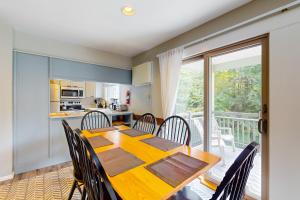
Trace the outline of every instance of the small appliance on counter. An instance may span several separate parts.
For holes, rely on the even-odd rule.
[[[117,110],[119,104],[118,103],[118,99],[114,98],[111,98],[111,102],[110,107],[112,110]]]
[[[118,111],[122,111],[120,112],[124,111],[128,111],[128,106],[125,104],[121,104],[118,109]]]
[[[95,102],[97,108],[107,108],[108,106],[108,105],[105,99],[101,98],[96,98],[94,102]]]

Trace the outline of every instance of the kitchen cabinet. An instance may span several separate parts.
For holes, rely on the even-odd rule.
[[[14,169],[16,174],[26,171],[28,171],[47,166],[50,164],[49,149],[48,113],[49,113],[49,61],[48,57],[32,55],[23,53],[15,52],[14,55],[14,85],[15,89],[14,118]]]
[[[92,82],[86,81],[85,88],[85,96],[87,97],[91,97],[98,98],[103,97],[103,83],[96,82]]]
[[[85,96],[88,97],[96,97],[96,82],[89,82],[87,81],[85,85]]]
[[[61,86],[64,87],[76,87],[85,88],[85,82],[83,81],[79,81],[65,80],[61,80],[60,83]]]
[[[83,81],[71,81],[71,85],[72,87],[76,87],[83,88],[84,90],[85,86],[85,82]]]
[[[147,85],[152,83],[152,62],[147,62],[142,64],[141,64],[132,68],[132,84],[136,86],[138,86]]]
[[[50,124],[49,128],[50,132],[50,157],[53,164],[55,163],[59,163],[66,162],[71,160],[69,152],[69,150],[64,129],[62,125],[62,119],[64,118],[50,118]],[[67,118],[66,120],[72,129],[80,128],[81,124],[82,117],[75,117],[73,118]]]
[[[64,87],[71,87],[71,80],[61,80],[60,83],[61,86]]]

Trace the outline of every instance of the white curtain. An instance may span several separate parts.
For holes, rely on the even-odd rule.
[[[178,81],[179,83],[179,76],[182,63],[183,50],[183,46],[179,48],[173,49],[162,54],[158,55],[160,68],[161,91],[162,107],[162,112],[164,119],[172,115],[174,111],[176,100]]]

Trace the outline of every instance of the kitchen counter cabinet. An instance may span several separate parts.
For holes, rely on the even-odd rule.
[[[62,120],[65,119],[68,123],[72,129],[81,128],[81,123],[82,117],[87,113],[85,112],[73,112],[71,113],[67,113],[67,115],[60,113],[56,115],[49,116],[49,124],[50,146],[50,155],[51,163],[54,164],[70,161],[70,158],[68,146],[64,130],[62,124]],[[121,116],[124,116],[126,120],[126,125],[131,125],[132,117],[132,112],[126,111],[125,112],[111,111],[111,113],[107,113],[108,116],[111,122]]]
[[[69,150],[66,137],[63,126],[62,125],[62,119],[64,118],[51,118],[50,121],[50,128],[49,126],[50,134],[50,156],[52,160],[53,163],[60,163],[72,160],[70,158]],[[67,118],[66,120],[72,129],[80,128],[81,122],[82,117],[73,117],[71,118]]]

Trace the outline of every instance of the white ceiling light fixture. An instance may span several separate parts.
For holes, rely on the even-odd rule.
[[[122,12],[125,16],[133,16],[135,14],[135,10],[130,6],[124,6],[124,8],[123,6],[121,10]]]

